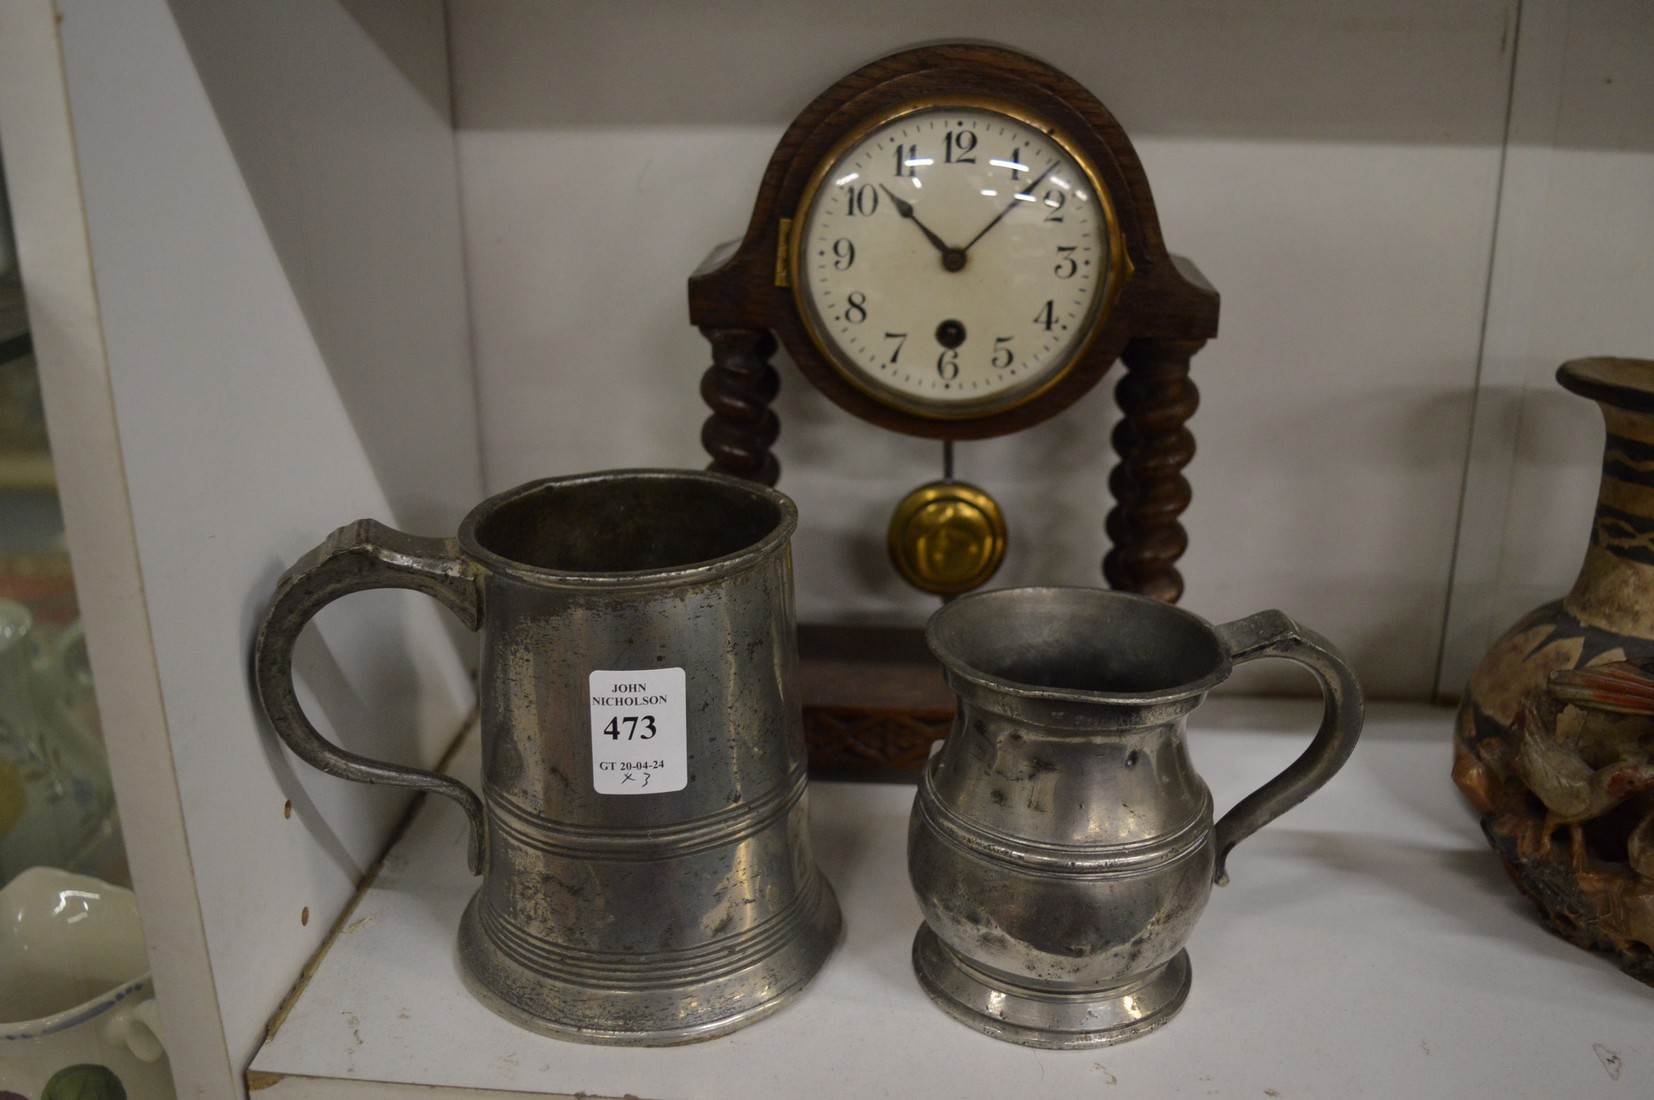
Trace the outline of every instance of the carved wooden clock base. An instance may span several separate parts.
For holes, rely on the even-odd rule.
[[[887,779],[913,781],[928,758],[932,744],[948,735],[954,715],[954,698],[943,679],[941,666],[929,653],[919,629],[821,625],[803,625],[799,632],[804,723],[811,776],[822,778]]]

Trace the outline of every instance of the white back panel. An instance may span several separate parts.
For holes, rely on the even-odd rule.
[[[1220,336],[1194,360],[1199,389],[1185,606],[1218,620],[1280,605],[1345,646],[1375,694],[1425,696],[1433,685],[1461,485],[1492,234],[1514,25],[1513,4],[1392,2],[1373,5],[1132,3],[830,5],[461,2],[450,4],[456,110],[486,469],[492,488],[543,474],[647,463],[700,465],[698,379],[710,356],[686,320],[685,279],[714,244],[742,234],[764,164],[785,126],[816,92],[859,65],[900,47],[952,36],[996,41],[1039,55],[1084,83],[1119,116],[1144,160],[1170,248],[1195,260],[1224,296]],[[922,622],[934,602],[906,589],[884,560],[884,525],[901,494],[940,473],[940,446],[880,432],[838,412],[783,363],[781,483],[802,508],[797,550],[800,616],[810,621]],[[995,583],[1100,582],[1114,373],[1087,399],[1053,421],[1013,438],[959,446],[958,471],[1002,498],[1013,531],[1010,557]]]

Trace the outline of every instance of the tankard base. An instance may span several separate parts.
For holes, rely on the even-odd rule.
[[[925,992],[951,1017],[988,1036],[1026,1046],[1053,1049],[1077,1049],[1115,1044],[1143,1035],[1167,1023],[1184,1004],[1191,984],[1191,971],[1186,949],[1180,952],[1160,969],[1119,987],[1063,993],[1023,987],[978,970],[949,949],[927,925],[921,925],[913,943],[913,967]]]
[[[693,1043],[721,1037],[774,1013],[800,995],[842,939],[842,917],[831,885],[820,875],[790,916],[758,931],[769,943],[758,958],[748,954],[734,966],[709,962],[692,975],[663,966],[659,974],[581,978],[538,971],[503,953],[482,928],[483,895],[474,896],[461,921],[459,941],[460,970],[468,990],[481,1004],[520,1027],[556,1038],[592,1044],[626,1046],[666,1046]]]

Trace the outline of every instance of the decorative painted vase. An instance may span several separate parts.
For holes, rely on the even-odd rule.
[[[1482,818],[1483,830],[1515,883],[1560,934],[1580,946],[1611,953],[1627,973],[1654,985],[1654,361],[1592,357],[1568,362],[1557,371],[1562,387],[1599,403],[1607,428],[1602,477],[1590,541],[1578,578],[1566,596],[1528,613],[1492,647],[1468,685],[1456,724],[1453,780]]]

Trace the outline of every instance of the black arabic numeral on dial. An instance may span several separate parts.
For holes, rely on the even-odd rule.
[[[854,244],[847,238],[840,237],[833,242],[832,249],[834,257],[833,266],[836,270],[843,271],[847,270],[855,263],[856,251]]]
[[[995,345],[991,362],[996,369],[1003,370],[1010,367],[1014,361],[1014,355],[1008,344],[1012,337],[1008,336],[1002,336],[995,339]]]
[[[1055,188],[1048,188],[1041,200],[1049,209],[1044,222],[1064,222],[1064,217],[1060,212],[1066,202],[1066,194],[1063,190]]]
[[[944,162],[949,163],[977,163],[973,154],[977,144],[977,136],[973,131],[963,130],[949,130],[945,136],[945,151]]]
[[[863,184],[859,187],[847,186],[845,192],[847,203],[846,216],[871,216],[876,212],[879,202],[879,193],[873,184]]]
[[[858,291],[849,293],[847,300],[847,304],[844,314],[846,320],[853,324],[863,323],[867,318],[866,297],[864,293]]]
[[[1022,147],[1014,147],[1009,159],[1012,166],[1010,172],[1010,179],[1014,182],[1022,178]]]
[[[958,378],[960,371],[958,363],[958,348],[946,348],[940,354],[937,361],[937,369],[940,378],[945,381],[951,381]]]
[[[1048,333],[1055,325],[1054,309],[1054,300],[1047,300],[1043,307],[1036,315],[1032,322],[1041,325]]]
[[[894,174],[898,177],[907,176],[916,176],[919,157],[917,145],[899,143],[896,148],[895,157],[895,170]]]
[[[1078,272],[1078,264],[1073,255],[1077,250],[1077,246],[1057,246],[1058,261],[1054,268],[1054,274],[1061,279],[1070,279]]]
[[[892,340],[896,342],[888,361],[890,365],[895,365],[908,336],[907,332],[886,332],[884,335],[886,340]]]

